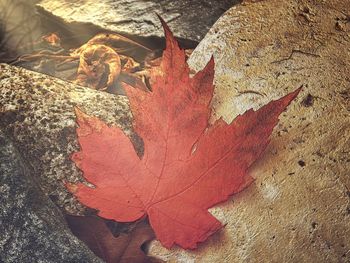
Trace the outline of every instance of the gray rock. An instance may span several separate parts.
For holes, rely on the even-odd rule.
[[[164,35],[156,14],[161,15],[169,25],[177,37],[198,42],[201,40],[221,14],[235,4],[239,2],[238,0],[211,0],[207,1],[197,0],[180,0],[176,1],[170,0],[118,0],[120,1],[110,0],[97,1],[91,0],[74,2],[67,0],[44,0],[38,4],[40,10],[62,19],[67,23],[91,23],[103,29],[135,36],[148,37],[152,36],[163,37]]]
[[[34,171],[35,180],[43,191],[48,195],[56,205],[72,213],[77,213],[84,210],[73,198],[64,186],[64,182],[75,182],[83,180],[81,173],[70,159],[71,154],[79,149],[75,131],[76,127],[74,107],[78,107],[88,114],[99,117],[107,122],[120,126],[140,149],[141,142],[131,131],[131,115],[126,97],[117,96],[74,85],[48,76],[0,63],[0,127],[12,140]]]
[[[60,263],[64,262],[68,263],[87,262],[102,262],[82,243],[74,237],[66,225],[62,216],[59,211],[55,206],[40,190],[32,176],[33,174],[8,138],[0,131],[0,262],[9,263],[31,263],[35,262],[48,263]]]

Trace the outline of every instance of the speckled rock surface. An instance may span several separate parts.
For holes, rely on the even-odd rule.
[[[81,173],[70,159],[70,155],[78,149],[75,128],[76,130],[74,107],[78,107],[86,113],[97,116],[111,124],[118,125],[130,136],[135,143],[140,146],[141,144],[137,137],[131,133],[131,117],[126,98],[122,96],[117,96],[81,87],[44,75],[4,64],[0,64],[0,127],[13,141],[33,169],[36,182],[54,203],[70,212],[75,213],[82,209],[67,191],[63,182],[74,182],[82,180]]]
[[[175,1],[169,0],[117,0],[119,1],[110,0],[96,1],[92,0],[82,1],[56,0],[44,0],[38,4],[39,10],[44,11],[62,19],[68,23],[91,23],[106,30],[145,37],[154,36],[163,37],[164,35],[156,14],[161,15],[168,23],[177,37],[195,41],[201,40],[215,22],[224,12],[235,4],[239,2],[238,0],[179,0]]]
[[[272,136],[272,141],[263,157],[250,171],[257,181],[245,191],[223,204],[212,209],[212,213],[227,226],[195,251],[186,251],[176,248],[169,250],[163,249],[157,241],[152,244],[151,253],[171,262],[284,262],[329,263],[350,262],[350,156],[350,103],[349,99],[350,87],[350,1],[330,0],[326,1],[300,0],[265,0],[238,5],[229,10],[213,27],[191,56],[189,62],[195,70],[201,69],[213,53],[216,60],[214,111],[213,119],[221,116],[229,123],[237,115],[252,107],[256,108],[303,85],[303,91],[283,115]]]
[[[78,262],[95,263],[102,262],[78,240],[71,234],[60,213],[53,203],[44,195],[36,184],[32,177],[32,171],[28,168],[10,140],[0,131],[0,242],[0,262],[9,263],[31,263],[35,262],[48,263],[63,263],[61,262],[74,263]]]

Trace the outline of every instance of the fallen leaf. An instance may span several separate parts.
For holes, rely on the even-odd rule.
[[[99,216],[121,222],[132,222],[148,215],[152,227],[161,243],[168,248],[176,244],[184,248],[193,249],[222,227],[221,223],[207,211],[211,207],[226,200],[232,195],[240,191],[254,181],[246,171],[259,158],[269,142],[269,137],[278,121],[279,116],[299,93],[299,89],[276,101],[273,101],[256,111],[250,110],[239,116],[230,125],[220,119],[210,126],[208,120],[211,113],[210,104],[213,95],[214,59],[210,60],[206,67],[191,78],[184,51],[179,46],[166,24],[162,21],[166,36],[166,49],[163,54],[161,66],[153,71],[151,75],[152,92],[146,92],[125,86],[134,118],[134,130],[144,141],[144,154],[140,159],[129,139],[118,127],[108,126],[97,118],[88,116],[79,110],[76,111],[78,126],[77,132],[81,151],[73,154],[72,159],[83,172],[85,179],[95,186],[91,187],[81,183],[76,185],[75,196],[84,204],[99,211]]]
[[[139,49],[144,50],[150,52],[151,50],[143,45],[140,44],[128,38],[118,34],[114,33],[101,33],[99,34],[98,34],[92,38],[85,44],[79,48],[72,51],[71,56],[76,57],[74,56],[79,56],[83,50],[84,50],[88,47],[86,46],[99,45],[104,45],[108,46],[112,48],[117,52],[122,54],[126,53],[124,52],[130,53],[130,50],[135,50]]]
[[[85,46],[85,49],[81,51],[80,56],[79,66],[77,76],[76,83],[81,85],[103,90],[112,85],[119,76],[121,72],[121,61],[119,55],[111,48],[107,46],[98,44],[94,44]],[[107,76],[106,82],[103,82],[103,76]]]
[[[61,41],[58,35],[54,33],[53,33],[46,35],[42,37],[42,40],[51,45],[56,46],[60,46]]]
[[[95,216],[78,216],[66,215],[66,220],[73,234],[81,240],[99,257],[108,263],[150,263],[161,262],[153,258],[147,256],[141,248],[145,243],[154,239],[154,233],[150,226],[144,221],[140,222],[128,233],[123,233],[116,237],[115,237],[107,226],[104,220]]]
[[[90,41],[77,50],[75,53],[71,53],[71,57],[79,58],[79,65],[75,82],[80,85],[89,87],[101,90],[105,90],[112,86],[116,80],[123,82],[134,87],[143,90],[147,90],[147,88],[143,81],[143,77],[135,73],[140,70],[140,64],[130,57],[123,55],[119,55],[112,47],[101,44],[96,44],[95,41]],[[91,39],[99,42],[107,39],[101,38]]]

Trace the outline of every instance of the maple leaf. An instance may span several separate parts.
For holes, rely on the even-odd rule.
[[[81,240],[99,257],[108,263],[127,263],[131,262],[136,263],[149,263],[162,262],[160,261],[148,256],[141,250],[141,246],[154,238],[154,233],[149,225],[145,222],[140,222],[128,233],[123,233],[116,237],[111,232],[104,220],[95,216],[78,216],[66,215],[66,220],[73,234]]]
[[[107,125],[97,118],[88,116],[79,110],[76,111],[78,125],[77,132],[81,150],[73,155],[72,159],[83,172],[85,179],[95,186],[91,187],[81,183],[70,187],[76,197],[84,204],[98,210],[101,217],[122,222],[133,222],[147,215],[158,239],[167,249],[176,244],[184,248],[193,249],[222,227],[221,223],[207,211],[211,207],[224,201],[250,184],[253,180],[246,171],[257,160],[269,143],[269,137],[280,115],[297,95],[300,89],[276,101],[273,101],[256,111],[250,110],[239,116],[230,125],[220,119],[210,126],[208,122],[213,91],[214,62],[213,57],[204,69],[191,78],[189,74],[189,68],[185,60],[185,52],[179,48],[178,44],[166,24],[162,21],[166,36],[166,49],[163,54],[161,65],[152,72],[151,77],[152,92],[146,92],[125,86],[134,118],[134,129],[144,142],[144,154],[140,159],[129,139],[119,128]]]

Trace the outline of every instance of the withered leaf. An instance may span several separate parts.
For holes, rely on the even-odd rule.
[[[116,237],[112,233],[105,223],[107,221],[95,216],[78,216],[66,215],[66,220],[73,234],[81,240],[99,257],[108,263],[152,263],[161,262],[160,260],[147,256],[141,248],[145,243],[154,239],[154,232],[146,221],[142,221],[136,224],[134,228],[128,233],[123,233]]]
[[[119,77],[121,70],[121,61],[119,55],[111,48],[107,46],[103,45],[93,44],[95,45],[87,45],[85,49],[81,51],[79,65],[76,82],[81,85],[92,87],[96,89],[105,89],[113,84],[115,80]],[[107,80],[103,83],[103,78],[104,74]]]

